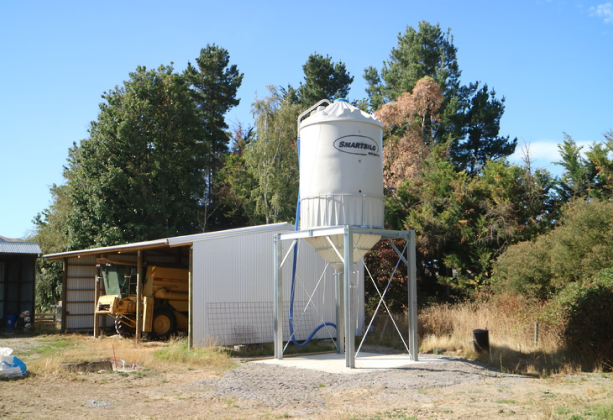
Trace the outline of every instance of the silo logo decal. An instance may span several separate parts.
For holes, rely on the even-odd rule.
[[[369,137],[358,135],[348,135],[336,139],[333,144],[336,149],[342,152],[352,154],[366,156],[379,156],[379,148],[376,141]]]

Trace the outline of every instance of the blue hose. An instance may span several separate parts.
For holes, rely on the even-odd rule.
[[[307,345],[318,331],[326,326],[330,326],[336,328],[336,324],[329,322],[325,322],[314,329],[307,339],[303,343],[299,343],[296,339],[294,334],[293,317],[293,310],[296,280],[296,271],[298,247],[298,242],[295,243],[293,255],[292,277],[289,312],[289,327],[291,340],[296,347],[303,347]],[[295,231],[299,230],[300,200],[300,196],[298,193],[295,221]],[[300,158],[300,138],[298,135],[297,140],[298,163]]]

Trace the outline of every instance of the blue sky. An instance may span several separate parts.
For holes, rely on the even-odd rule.
[[[245,75],[239,94],[242,103],[227,115],[228,124],[252,124],[250,109],[254,98],[266,96],[266,85],[298,85],[303,76],[302,66],[314,51],[343,62],[355,78],[349,99],[365,98],[363,69],[371,65],[380,68],[408,25],[416,28],[421,19],[452,30],[464,84],[476,81],[486,83],[507,101],[500,134],[518,138],[520,145],[528,145],[535,166],[560,171],[550,163],[557,160],[557,144],[562,143],[564,131],[583,144],[604,140],[603,133],[613,129],[613,2],[605,0],[565,1],[552,0],[482,1],[339,1],[335,2],[239,1],[114,1],[94,2],[70,1],[5,1],[0,1],[0,181],[0,236],[22,238],[33,228],[31,219],[50,204],[49,186],[63,183],[62,172],[70,145],[87,137],[89,121],[96,120],[102,93],[122,83],[139,64],[150,68],[173,62],[178,72],[197,57],[201,48],[214,43],[227,49],[233,61]]]

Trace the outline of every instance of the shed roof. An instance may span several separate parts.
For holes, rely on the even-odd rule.
[[[0,253],[11,254],[21,254],[38,255],[43,254],[41,250],[38,243],[34,242],[24,242],[4,241],[0,241]]]
[[[56,260],[69,257],[79,257],[97,255],[116,252],[123,253],[151,249],[159,249],[190,245],[196,242],[228,237],[239,236],[255,233],[282,230],[289,230],[293,229],[293,225],[286,223],[277,223],[250,227],[233,229],[167,238],[141,242],[104,247],[80,250],[44,255],[47,260]]]

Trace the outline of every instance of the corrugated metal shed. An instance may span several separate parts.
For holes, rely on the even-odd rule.
[[[93,330],[94,290],[96,273],[95,258],[103,255],[117,259],[135,260],[136,251],[144,251],[144,258],[149,264],[175,261],[185,267],[192,266],[192,325],[190,333],[195,347],[213,343],[224,345],[273,342],[273,269],[273,242],[275,234],[295,230],[292,224],[280,223],[169,238],[116,246],[48,255],[44,258],[65,261],[65,330]],[[295,322],[298,340],[306,338],[315,327],[323,322],[335,322],[335,289],[333,269],[310,247],[303,243],[299,249],[295,306]],[[315,337],[326,338],[335,337],[335,329],[321,329]],[[283,268],[285,280],[291,278],[291,256]],[[356,275],[360,276],[358,296],[363,296],[363,271],[361,266]],[[286,284],[284,291],[286,306],[289,306],[290,285]],[[360,312],[359,319],[363,320],[363,302],[359,302]],[[284,338],[289,339],[288,326],[284,325]],[[291,244],[287,242],[284,246],[286,251]],[[191,248],[192,259],[191,264],[189,258]],[[113,325],[107,318],[107,325]],[[315,293],[315,284],[319,284]]]
[[[42,253],[38,243],[32,242],[22,242],[4,241],[0,241],[0,253],[13,254],[28,254],[40,256]]]
[[[29,242],[8,241],[4,239],[0,241],[0,325],[5,325],[4,321],[10,313],[17,315],[28,310],[33,317],[35,306],[35,266],[36,260],[41,254],[41,250],[38,243]]]
[[[193,241],[193,292],[194,300],[192,337],[195,347],[212,343],[223,345],[273,342],[274,278],[273,249],[274,234],[293,231],[293,225],[283,224],[272,227],[266,226],[252,228],[238,232],[220,232],[216,235],[205,235]],[[297,340],[304,340],[315,327],[325,322],[335,322],[335,282],[333,269],[305,242],[299,249],[297,271],[297,282],[294,306],[296,336]],[[285,308],[284,339],[289,340],[287,320],[290,298],[291,256],[283,268],[285,280],[284,293]],[[316,338],[333,338],[337,335],[333,327],[318,331]],[[363,295],[363,280],[356,292],[357,296]],[[291,243],[285,243],[283,253],[287,252]],[[359,318],[363,320],[363,305]]]

